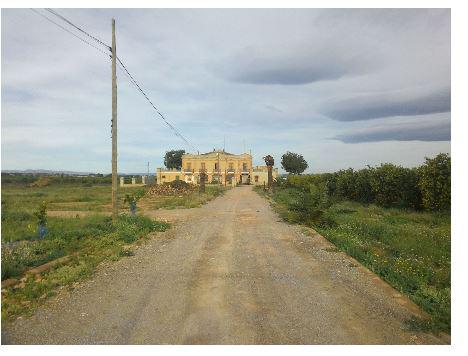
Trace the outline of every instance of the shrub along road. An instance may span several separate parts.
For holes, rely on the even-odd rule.
[[[349,257],[336,251],[324,238],[302,227],[285,224],[271,209],[267,201],[254,192],[251,187],[239,187],[199,208],[186,210],[160,211],[148,212],[153,217],[173,215],[177,220],[175,227],[137,249],[134,255],[100,267],[93,279],[85,282],[71,292],[63,292],[49,301],[31,317],[24,317],[2,325],[2,343],[21,344],[418,344],[428,344],[450,342],[428,334],[410,330],[406,322],[410,317],[423,315],[418,307]]]

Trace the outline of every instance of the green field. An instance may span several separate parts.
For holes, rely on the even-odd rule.
[[[265,194],[261,189],[257,189],[260,193],[272,199],[272,204],[281,217],[289,222],[307,225],[316,230],[340,249],[358,260],[364,265],[376,273],[398,290],[407,295],[432,316],[430,321],[414,320],[410,322],[415,327],[437,331],[450,331],[450,271],[451,263],[450,244],[451,221],[449,212],[425,212],[406,209],[384,208],[372,204],[366,205],[357,202],[339,201],[330,203],[320,210],[298,211],[304,204],[301,200],[301,191],[293,188],[277,188],[274,194]]]
[[[111,185],[103,185],[86,186],[75,184],[54,184],[44,187],[38,187],[20,186],[16,184],[3,184],[1,193],[2,197],[2,242],[29,240],[36,238],[36,219],[33,214],[42,202],[46,200],[49,211],[86,211],[104,213],[111,213]],[[144,196],[138,203],[138,210],[170,209],[179,208],[192,208],[200,206],[224,193],[227,188],[216,186],[206,186],[205,194],[194,191],[187,194],[172,196]],[[121,212],[128,212],[129,206],[123,202],[125,195],[139,191],[146,192],[146,188],[129,188],[119,188],[119,206]],[[50,218],[51,226],[54,226],[56,220],[61,225],[60,219]]]
[[[127,246],[146,238],[151,232],[164,231],[170,226],[166,223],[155,221],[142,216],[135,216],[121,215],[115,224],[108,216],[91,216],[83,218],[48,218],[48,232],[45,238],[19,241],[11,247],[7,244],[2,245],[2,280],[8,278],[22,278],[24,270],[67,255],[72,256],[65,265],[59,265],[47,272],[39,278],[29,275],[20,284],[2,291],[2,318],[9,318],[29,311],[43,300],[54,293],[55,288],[62,286],[69,286],[78,281],[91,275],[95,267],[104,260],[115,260],[131,253]]]
[[[33,186],[36,180],[22,177],[22,182],[15,177],[2,184],[2,213],[1,217],[2,247],[2,280],[23,278],[20,284],[2,290],[2,319],[8,319],[31,311],[45,299],[54,293],[57,288],[63,286],[71,287],[76,282],[89,277],[97,265],[104,260],[115,260],[131,254],[131,245],[145,239],[153,232],[163,231],[170,227],[168,223],[155,221],[143,216],[145,211],[163,208],[186,208],[197,207],[225,192],[225,188],[214,186],[207,187],[205,194],[194,191],[187,194],[166,197],[145,195],[137,204],[137,216],[128,215],[129,205],[123,202],[125,195],[137,192],[146,193],[146,188],[119,188],[119,198],[120,216],[117,222],[113,224],[110,217],[111,203],[111,187],[108,183],[100,184],[97,178],[92,179],[95,184],[90,184],[89,179],[65,181],[57,179],[44,186]],[[24,277],[25,271],[64,256],[72,256],[65,264],[56,266],[38,278],[31,276]],[[36,212],[44,201],[47,203],[47,233],[43,240],[39,238]],[[62,212],[72,213],[60,216]],[[78,213],[87,212],[84,216]]]
[[[66,210],[89,211],[109,211],[111,207],[111,185],[99,185],[89,186],[66,184],[68,185],[53,185],[42,187],[34,187],[11,185],[2,184],[2,209],[8,209],[12,211],[34,211],[42,201],[47,201],[49,210]],[[126,193],[131,192],[139,188],[119,188],[119,196],[120,206],[124,207],[123,200]]]

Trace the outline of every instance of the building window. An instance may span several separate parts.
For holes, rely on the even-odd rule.
[[[166,178],[165,175],[162,175],[162,178],[165,179]]]
[[[191,163],[187,163],[186,167],[186,171],[191,171]]]
[[[218,168],[218,163],[215,163],[215,169],[217,172]]]
[[[248,163],[243,163],[242,168],[243,166],[243,172],[244,172],[248,171],[247,164]]]
[[[201,164],[201,168],[204,172],[206,169],[205,164],[203,161]]]
[[[234,170],[233,165],[233,164],[231,161],[229,164],[229,171],[233,171]]]
[[[257,174],[255,177],[255,182],[258,182],[259,181],[259,177]]]

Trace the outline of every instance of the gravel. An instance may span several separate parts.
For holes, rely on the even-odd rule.
[[[340,252],[328,252],[333,245],[313,231],[281,222],[270,208],[268,202],[247,186],[235,188],[200,208],[145,212],[150,216],[174,221],[174,227],[166,232],[155,234],[151,240],[134,250],[135,254],[115,262],[100,265],[93,279],[79,284],[73,291],[62,290],[38,310],[33,316],[2,324],[2,344],[442,344],[450,341],[428,334],[408,330],[405,321],[413,316],[424,316],[420,309],[350,257]]]

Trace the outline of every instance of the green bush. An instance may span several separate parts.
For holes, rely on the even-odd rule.
[[[325,210],[331,205],[331,202],[326,191],[324,182],[320,184],[308,184],[298,185],[302,188],[294,187],[290,187],[279,190],[275,195],[274,199],[281,204],[285,205],[290,212],[282,216],[291,223],[302,223],[311,226],[332,226],[334,223],[332,216]]]
[[[320,175],[316,174],[311,174],[313,175],[288,175],[285,182],[284,183],[286,186],[296,188],[303,191],[309,191],[310,187],[311,186],[320,184],[324,182],[324,178]]]
[[[421,205],[421,193],[418,184],[419,179],[417,174],[417,170],[413,169],[405,168],[391,164],[382,164],[380,167],[374,168],[370,181],[376,204],[386,207],[402,207],[419,208]]]
[[[328,195],[343,200],[350,200],[357,201],[368,204],[374,201],[374,193],[371,186],[371,178],[374,170],[370,167],[356,171],[350,168],[345,170],[341,170],[337,172],[329,174],[322,174],[321,179],[325,181],[325,185]]]
[[[43,225],[44,227],[47,223],[47,205],[46,201],[43,201],[36,211],[35,210],[34,215],[37,219],[38,226],[39,225]]]
[[[440,154],[432,159],[426,158],[426,163],[418,168],[406,168],[388,163],[375,167],[368,167],[359,170],[347,169],[332,173],[304,175],[290,175],[285,178],[279,177],[275,182],[274,187],[278,189],[291,188],[297,189],[303,192],[309,192],[312,186],[323,186],[326,194],[331,201],[348,200],[369,204],[374,203],[380,206],[416,209],[445,210],[449,209],[451,201],[450,192],[450,156],[446,154]]]
[[[37,266],[52,260],[83,249],[94,250],[108,246],[119,245],[131,243],[154,231],[164,231],[168,228],[168,224],[158,221],[154,221],[147,217],[122,215],[114,225],[110,217],[94,216],[83,218],[50,218],[48,235],[41,241],[23,241],[2,245],[1,267],[2,271],[2,279],[20,276],[28,268]]]
[[[368,168],[362,169],[354,173],[354,185],[353,200],[355,200],[365,204],[369,204],[373,202],[375,198],[375,195],[371,185],[371,181],[372,175],[374,170],[370,167]]]
[[[336,186],[335,195],[341,199],[354,200],[356,199],[355,175],[354,169],[350,168],[345,170],[341,170],[336,173],[337,178],[336,179]]]
[[[451,157],[447,154],[438,154],[434,159],[427,158],[424,165],[419,170],[420,179],[419,184],[422,194],[422,201],[424,208],[432,210],[445,210],[450,209],[451,203]]]

